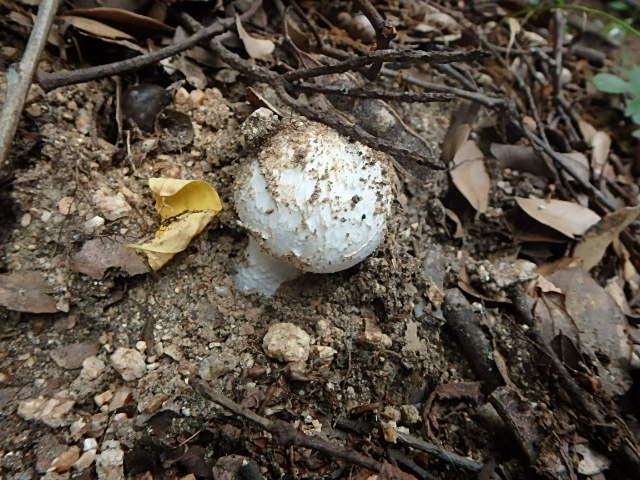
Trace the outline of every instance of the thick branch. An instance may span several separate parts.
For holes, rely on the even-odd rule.
[[[376,472],[380,471],[382,467],[381,463],[356,451],[350,447],[336,444],[328,441],[318,436],[307,435],[297,430],[285,422],[269,420],[239,405],[220,393],[216,392],[207,385],[193,377],[190,382],[194,390],[207,399],[254,423],[272,434],[277,443],[284,446],[294,445],[319,451],[331,457],[342,459],[350,463],[355,464]]]
[[[159,50],[121,61],[75,70],[52,73],[38,72],[35,79],[46,92],[62,86],[71,85],[95,80],[136,70],[156,63],[164,59],[182,52],[214,36],[222,33],[236,22],[233,18],[226,18],[201,29],[183,41],[163,48]],[[262,0],[255,0],[247,11],[241,15],[241,20],[246,20],[253,16],[262,3]]]
[[[0,183],[12,177],[13,172],[13,166],[9,160],[9,153],[21,116],[27,94],[32,83],[34,72],[40,59],[41,54],[46,44],[50,29],[59,5],[59,0],[41,0],[36,19],[21,61],[17,70],[10,68],[6,75],[8,86],[6,98],[0,117]]]
[[[370,0],[356,0],[357,4],[371,23],[376,33],[376,50],[383,50],[388,48],[391,42],[395,37],[397,33],[394,26],[380,14]],[[368,80],[374,80],[380,71],[382,64],[382,60],[377,60],[371,67],[367,75]]]

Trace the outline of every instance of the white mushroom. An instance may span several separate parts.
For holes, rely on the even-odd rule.
[[[240,221],[251,235],[244,263],[239,264],[235,277],[236,286],[242,291],[255,290],[266,296],[273,295],[283,281],[290,280],[304,272],[329,273],[344,270],[362,261],[376,249],[383,239],[392,201],[388,162],[383,155],[359,143],[351,141],[326,126],[301,119],[287,119],[275,124],[271,120],[272,131],[245,165],[241,167],[235,187],[235,204]],[[264,119],[264,113],[254,112]],[[256,131],[254,120],[251,131]]]

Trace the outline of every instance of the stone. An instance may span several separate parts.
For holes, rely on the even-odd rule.
[[[65,472],[71,469],[72,465],[79,459],[80,455],[80,448],[74,445],[65,451],[54,459],[51,465],[51,469],[59,473]]]
[[[400,411],[403,424],[407,425],[411,425],[416,423],[420,421],[421,417],[419,411],[414,405],[408,404],[400,406]]]
[[[94,401],[98,407],[100,407],[110,401],[113,397],[113,391],[109,389],[101,393],[94,396]]]
[[[125,386],[121,386],[123,387],[118,388],[114,394],[108,407],[108,411],[114,411],[120,409],[132,400],[132,390]]]
[[[99,343],[95,341],[91,341],[85,342],[60,346],[50,352],[50,356],[59,367],[69,370],[77,369],[81,368],[85,359],[97,354],[99,350]]]
[[[56,436],[48,434],[41,438],[35,448],[35,458],[36,456],[35,468],[38,473],[45,473],[51,467],[53,460],[65,451],[65,445],[60,443]]]
[[[382,332],[374,319],[369,318],[365,318],[365,331],[358,337],[357,341],[360,343],[371,346],[377,346],[389,349],[392,345],[392,341],[390,337]]]
[[[106,367],[105,362],[95,356],[91,356],[84,359],[82,363],[82,369],[80,373],[80,378],[87,380],[93,380],[99,377],[104,371]]]
[[[310,352],[310,344],[311,338],[302,328],[290,323],[277,323],[270,326],[263,340],[263,349],[268,357],[284,362],[303,362],[307,360]]]
[[[132,210],[130,205],[127,202],[122,192],[115,193],[106,189],[100,189],[95,192],[93,196],[93,202],[98,207],[105,218],[110,221],[114,221],[128,214]]]
[[[96,458],[96,472],[99,480],[124,480],[125,478],[123,465],[124,453],[118,443],[111,448],[103,450]]]
[[[198,367],[198,373],[201,378],[208,381],[217,379],[223,375],[232,371],[237,367],[238,361],[238,356],[232,352],[224,350],[220,352],[211,354],[201,361]]]
[[[96,448],[85,451],[73,465],[73,468],[78,471],[82,471],[88,468],[92,465],[96,458],[97,454]]]
[[[54,428],[67,424],[64,416],[74,407],[75,401],[62,398],[55,398],[41,397],[39,398],[33,398],[24,400],[19,404],[17,412],[19,416],[26,420],[38,420]]]
[[[83,451],[95,450],[98,446],[97,440],[95,438],[89,437],[90,438],[85,438],[83,441]]]
[[[328,346],[319,345],[315,345],[311,347],[311,351],[314,358],[317,359],[319,366],[324,367],[328,367],[332,362],[337,351],[333,348]]]
[[[141,378],[146,373],[146,366],[144,356],[139,351],[130,348],[120,347],[112,354],[110,358],[112,366],[115,368],[125,381],[135,380]]]

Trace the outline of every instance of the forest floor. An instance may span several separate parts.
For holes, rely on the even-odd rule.
[[[486,58],[441,66],[391,63],[396,72],[367,83],[359,72],[317,78],[322,88],[347,79],[367,90],[425,92],[402,75],[480,95],[480,104],[462,98],[432,103],[357,98],[341,118],[410,151],[433,153],[448,168],[422,176],[398,167],[394,182],[395,199],[384,242],[369,258],[345,272],[307,275],[283,285],[273,297],[239,292],[232,277],[248,242],[232,204],[238,167],[254,156],[241,127],[255,109],[267,106],[283,117],[297,114],[268,83],[223,64],[200,46],[182,59],[114,77],[51,89],[32,85],[12,153],[16,172],[0,193],[0,300],[0,386],[0,479],[240,478],[613,479],[636,478],[639,466],[640,394],[639,155],[631,121],[623,116],[624,97],[598,93],[591,80],[597,72],[614,72],[622,50],[611,46],[592,17],[557,10],[517,17],[518,2],[497,2],[479,10],[461,2],[374,2],[399,32],[389,48],[429,50],[489,50]],[[150,240],[160,222],[147,180],[157,177],[208,181],[224,204],[208,228],[158,271],[151,271],[143,255],[125,245]],[[265,2],[253,19],[244,22],[250,39],[227,38],[226,47],[267,70],[280,73],[334,61],[308,47],[314,39],[300,14],[286,9],[288,33],[283,35],[281,2]],[[51,73],[83,67],[78,55],[92,63],[120,60],[138,50],[162,47],[157,30],[144,41],[134,25],[134,40],[110,39],[101,26],[89,30],[60,23],[38,69]],[[329,49],[365,55],[376,44],[353,2],[299,2]],[[4,70],[18,60],[27,40],[30,6],[1,0],[0,63]],[[306,332],[299,341],[308,353],[302,362],[283,362],[262,345],[266,332],[278,323],[293,324]],[[277,420],[321,443],[321,447],[296,436],[291,446],[270,422]],[[325,95],[295,92],[299,103],[332,109]],[[276,48],[261,59],[247,55],[258,36]],[[177,10],[201,13],[202,5],[176,3],[164,22],[176,27]],[[127,118],[152,115],[151,132],[128,125]],[[148,100],[127,106],[129,87],[139,85]],[[0,74],[0,99],[7,95],[7,74]],[[574,176],[558,167],[563,160],[578,174]],[[207,7],[221,18],[230,12]]]

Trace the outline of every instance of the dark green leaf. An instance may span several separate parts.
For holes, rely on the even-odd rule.
[[[615,75],[608,73],[600,73],[593,77],[592,81],[598,90],[607,93],[629,93],[631,89],[630,84],[626,81]]]

